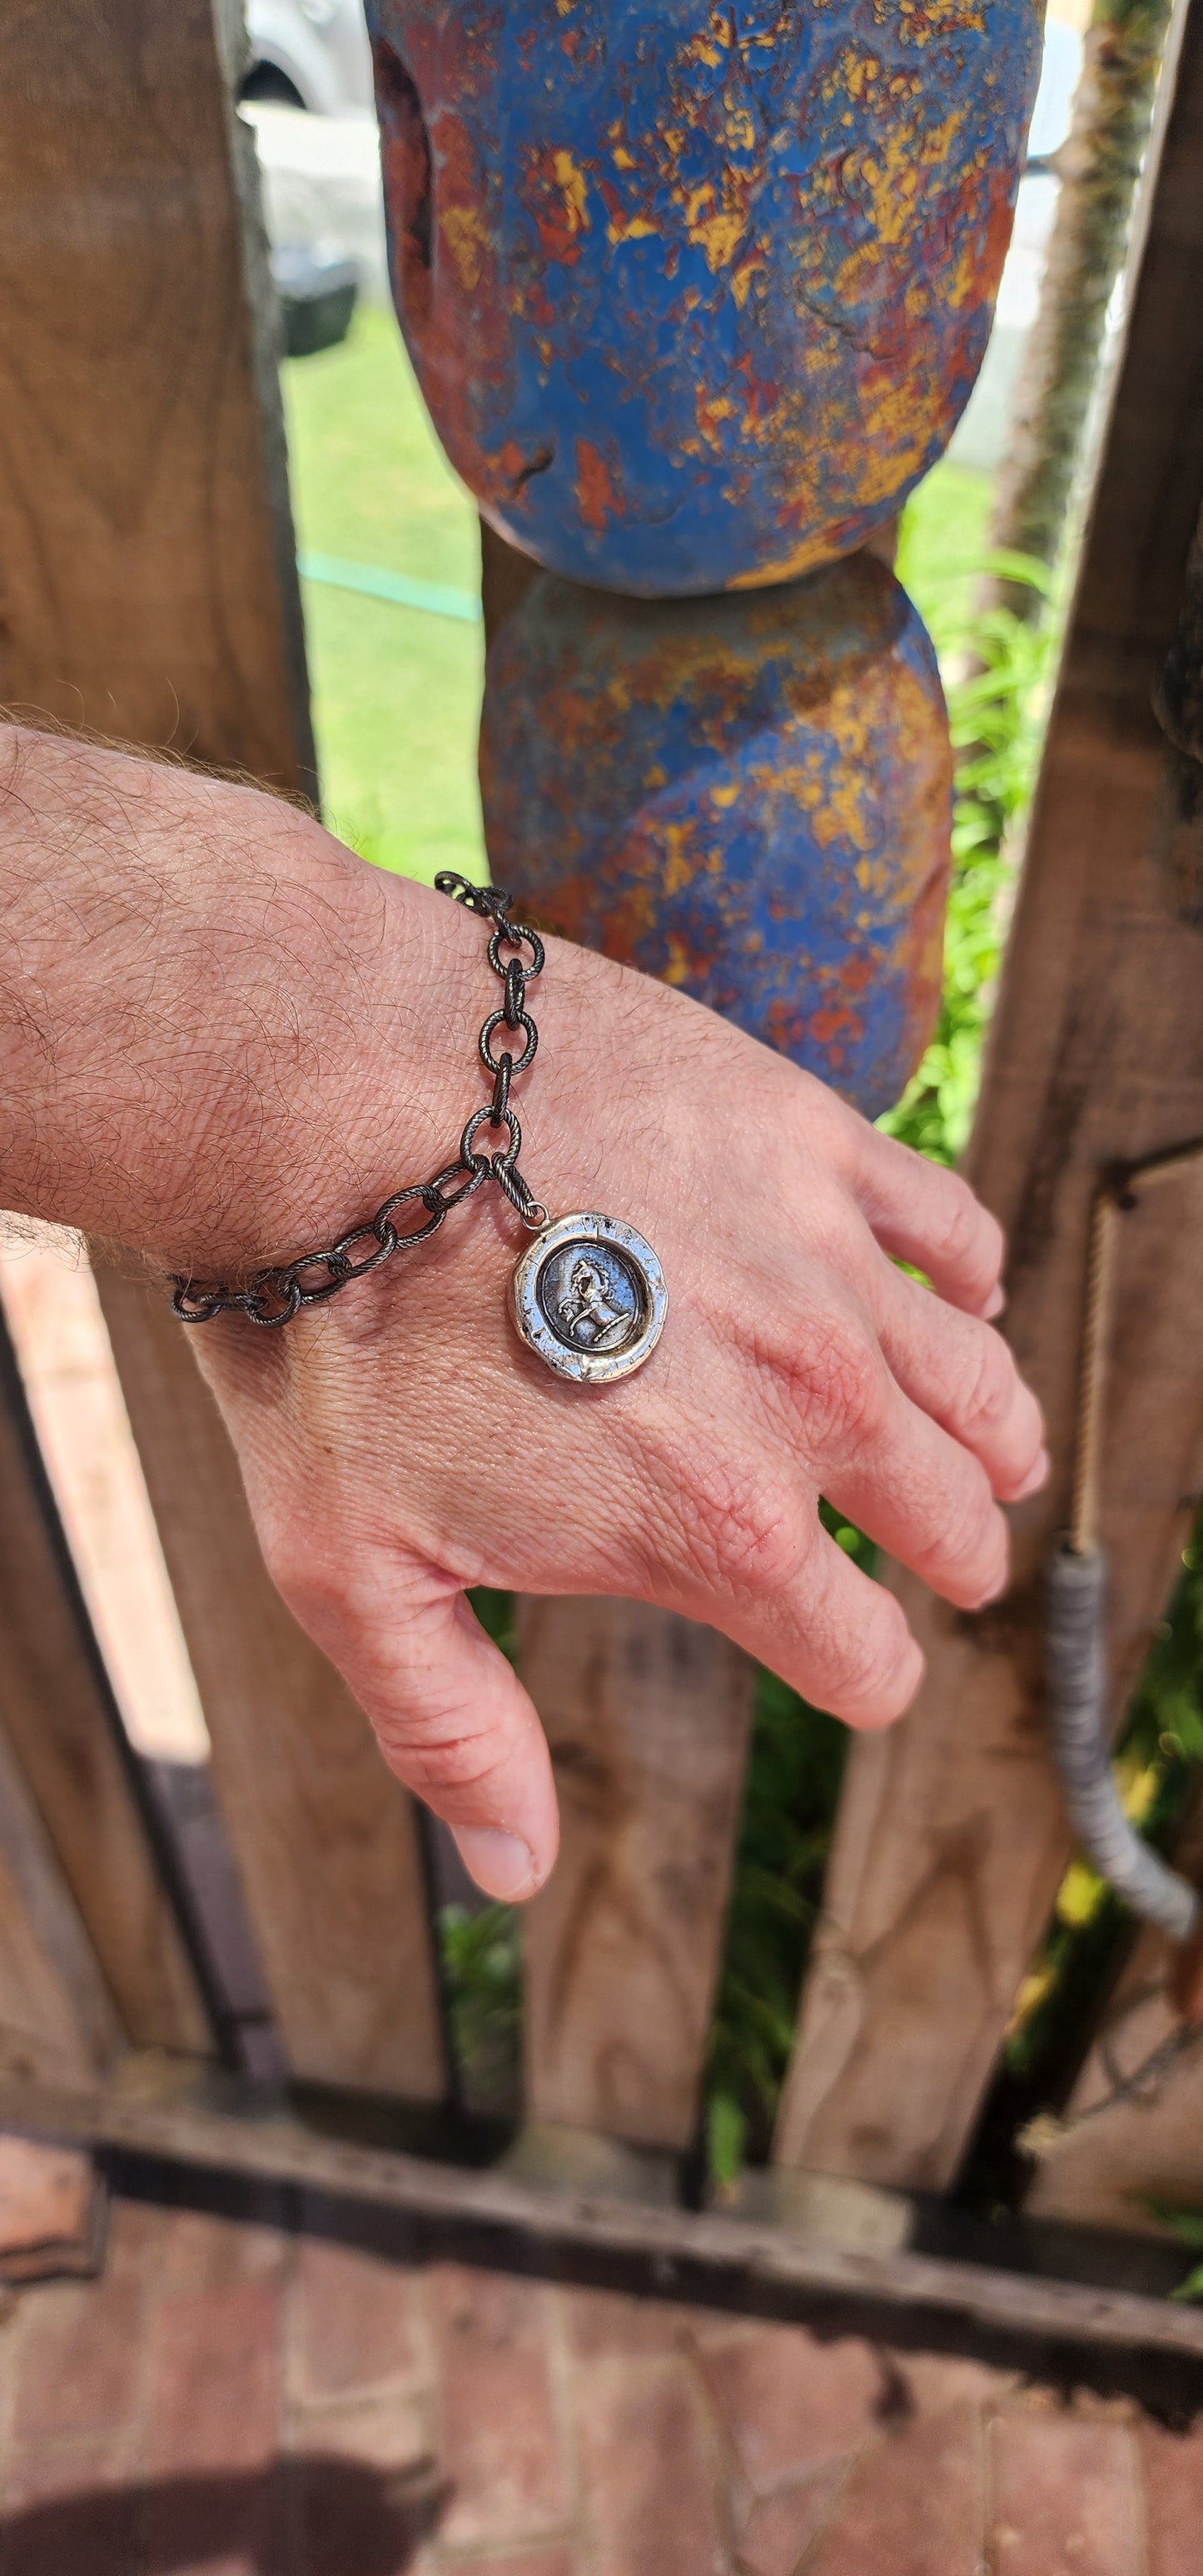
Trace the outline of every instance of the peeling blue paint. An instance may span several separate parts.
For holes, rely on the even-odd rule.
[[[978,373],[1005,251],[1039,59],[1038,0],[637,0],[367,0],[375,54],[394,285],[402,325],[435,424],[452,460],[496,528],[542,562],[576,578],[636,594],[678,595],[786,579],[862,545],[944,449]]]
[[[507,619],[488,654],[481,748],[482,803],[492,871],[564,934],[677,984],[821,1076],[871,1116],[896,1100],[929,1038],[938,1008],[951,815],[951,749],[934,651],[911,601],[883,565],[863,555],[792,586],[739,596],[653,603],[622,599],[542,575]]]

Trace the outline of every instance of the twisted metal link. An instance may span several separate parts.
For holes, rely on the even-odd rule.
[[[318,1305],[393,1257],[432,1238],[452,1210],[493,1180],[525,1223],[535,1231],[547,1221],[547,1209],[535,1198],[517,1165],[523,1135],[510,1099],[511,1083],[534,1062],[539,1033],[527,1005],[527,987],[544,969],[544,943],[530,926],[509,917],[513,897],[503,889],[478,886],[453,871],[435,877],[435,888],[491,924],[487,959],[505,988],[502,1007],[488,1014],[478,1038],[478,1054],[492,1085],[491,1099],[471,1114],[464,1128],[457,1156],[429,1180],[407,1186],[392,1194],[372,1216],[352,1227],[333,1244],[297,1256],[285,1264],[258,1269],[242,1287],[172,1274],[172,1308],[180,1321],[200,1325],[223,1313],[239,1313],[259,1329],[278,1330],[304,1309]],[[506,1047],[495,1057],[493,1039],[501,1028],[525,1039],[521,1055]],[[476,1138],[485,1127],[505,1133],[505,1143],[489,1151],[477,1147]],[[411,1208],[423,1216],[411,1225],[400,1213]]]

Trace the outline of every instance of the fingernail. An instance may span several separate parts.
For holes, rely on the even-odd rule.
[[[452,1827],[453,1837],[469,1875],[485,1893],[501,1901],[516,1902],[535,1891],[536,1874],[532,1853],[524,1840],[500,1829]]]
[[[1006,1297],[1002,1283],[997,1282],[982,1310],[982,1320],[992,1321],[1005,1309]]]
[[[1021,1501],[1041,1489],[1048,1479],[1051,1463],[1047,1450],[1042,1448],[1028,1476],[1011,1498],[1015,1503]]]

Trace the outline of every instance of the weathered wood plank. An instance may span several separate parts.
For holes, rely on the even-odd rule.
[[[520,1619],[521,1669],[548,1733],[561,1803],[563,1839],[557,1870],[525,1918],[527,1993],[527,2103],[532,2119],[596,2128],[639,2144],[684,2148],[694,2134],[745,1758],[755,1672],[750,1660],[717,1634],[647,1605],[603,1599],[526,1601]]]
[[[98,1286],[211,1739],[215,1781],[280,2028],[297,2075],[429,2100],[442,2098],[445,2072],[416,1824],[411,1802],[381,1761],[366,1721],[331,1666],[298,1628],[267,1577],[231,1444],[181,1331],[160,1294],[112,1271],[100,1271]]]
[[[96,2083],[125,2053],[125,2037],[112,2000],[11,1743],[0,1724],[0,2075],[19,2084],[47,2082],[77,2090]]]
[[[312,786],[313,755],[275,359],[274,310],[257,211],[253,146],[232,115],[228,81],[241,13],[228,1],[180,0],[65,0],[62,9],[9,12],[0,30],[0,284],[7,320],[0,360],[0,550],[6,570],[0,696],[140,744],[166,744],[294,791]],[[279,2017],[298,2072],[430,2098],[445,2081],[413,1811],[380,1763],[358,1711],[278,1603],[257,1551],[231,1449],[181,1333],[127,1281],[110,1276],[101,1293],[214,1747],[214,1765]]]
[[[1172,1947],[1159,1931],[1141,1929],[1103,2014],[1096,2038],[1067,2105],[1062,2136],[1038,2167],[1024,2207],[1034,2215],[1137,2232],[1164,2233],[1148,2206],[1150,2199],[1195,2210],[1203,2206],[1203,2026],[1184,2031],[1170,1988],[1174,1963]],[[1203,1800],[1197,1800],[1175,1855],[1177,1864],[1195,1884],[1203,1880]],[[1116,2085],[1165,2049],[1170,2053],[1128,2097]]]
[[[1203,932],[1180,913],[1154,844],[1164,756],[1149,702],[1174,623],[1189,537],[1203,487],[1203,298],[1203,6],[1192,0],[1111,421],[1103,455],[970,1160],[971,1178],[1009,1230],[1007,1335],[1046,1408],[1055,1469],[1050,1491],[1015,1514],[1015,1575],[1007,1601],[975,1620],[946,1610],[905,1577],[897,1584],[930,1662],[916,1709],[894,1733],[853,1747],[819,1937],[776,2143],[781,2162],[903,2186],[944,2188],[956,2175],[1020,1978],[1045,1922],[1069,1846],[1043,1735],[1038,1566],[1067,1509],[1087,1221],[1098,1172],[1111,1158],[1135,1158],[1203,1133]],[[1185,1177],[1148,1194],[1124,1226],[1107,1424],[1102,1535],[1113,1565],[1109,1645],[1117,1716],[1140,1668],[1203,1477],[1203,1378],[1196,1322],[1203,1216],[1198,1185]]]
[[[206,2053],[213,2037],[179,1927],[156,1865],[123,1756],[120,1723],[92,1635],[41,1460],[3,1317],[0,1312],[0,1722],[21,1767],[129,2037],[138,2045]]]
[[[36,1240],[5,1243],[0,1225],[0,1295],[38,1442],[90,1621],[128,1737],[140,1755],[195,1766],[207,1760],[208,1740],[99,1306],[95,1280],[78,1239],[61,1229],[38,1228]]]
[[[0,635],[0,699],[138,743],[159,744],[296,789],[314,779],[300,610],[283,478],[283,436],[269,355],[252,326],[248,286],[269,314],[264,245],[234,192],[235,155],[244,191],[250,136],[235,137],[210,0],[64,0],[57,9],[9,9],[0,20],[0,294],[6,318],[0,353],[0,551],[4,564],[4,620]]]

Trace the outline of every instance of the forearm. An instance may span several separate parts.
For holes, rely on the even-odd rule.
[[[402,1181],[422,1177],[453,1154],[464,1116],[477,1102],[470,1067],[483,996],[479,939],[453,906],[357,860],[308,816],[254,790],[25,729],[4,728],[0,751],[0,1205],[73,1225],[177,1268],[208,1272],[281,1256],[343,1227]]]

